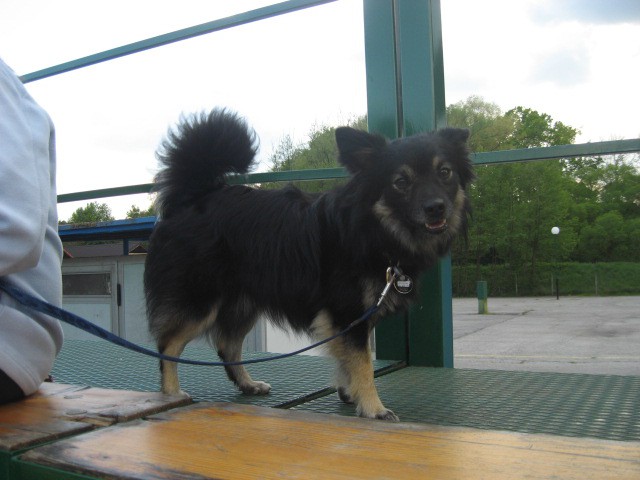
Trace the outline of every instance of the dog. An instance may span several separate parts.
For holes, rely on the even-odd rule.
[[[240,362],[243,339],[262,314],[275,324],[322,339],[341,331],[375,303],[388,282],[393,284],[374,316],[327,344],[329,352],[337,361],[335,384],[341,401],[355,403],[358,416],[395,421],[399,418],[382,404],[375,388],[369,337],[377,321],[387,314],[407,309],[416,292],[410,283],[448,252],[455,236],[465,234],[470,207],[466,190],[474,176],[467,145],[468,130],[449,128],[388,142],[384,137],[347,127],[337,128],[335,134],[340,162],[350,174],[346,183],[326,193],[310,195],[291,185],[277,191],[227,183],[227,175],[248,173],[254,163],[257,150],[257,136],[242,117],[223,108],[184,117],[167,134],[156,154],[161,166],[155,178],[157,223],[151,235],[144,276],[144,282],[149,328],[160,353],[179,357],[187,343],[200,336],[207,336],[224,362]],[[270,384],[253,380],[243,365],[225,366],[227,375],[244,394],[259,395],[270,393]],[[181,393],[176,362],[160,361],[162,392],[170,394]],[[401,275],[387,280],[387,271]]]

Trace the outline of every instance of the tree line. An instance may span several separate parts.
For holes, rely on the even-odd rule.
[[[527,264],[534,274],[537,263],[564,261],[589,262],[640,261],[640,250],[637,246],[640,239],[640,175],[637,155],[617,155],[606,157],[599,156],[509,164],[477,166],[478,177],[470,192],[474,209],[467,247],[457,246],[455,253],[460,264],[508,264],[516,268]],[[465,101],[449,106],[447,110],[449,125],[469,128],[471,150],[477,152],[573,144],[578,131],[547,115],[524,107],[517,107],[503,114],[497,106],[477,97],[471,97]],[[558,236],[551,233],[552,227],[560,227]]]

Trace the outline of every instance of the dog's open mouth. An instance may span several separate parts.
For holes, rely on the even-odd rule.
[[[443,219],[438,221],[425,224],[426,228],[427,228],[428,232],[438,234],[443,232],[447,230],[448,229],[448,225],[446,219]]]

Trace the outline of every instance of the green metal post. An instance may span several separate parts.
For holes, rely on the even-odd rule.
[[[431,130],[445,126],[446,116],[440,11],[439,0],[412,1],[400,0],[365,0],[364,9],[369,129],[393,138],[418,132]],[[413,365],[453,367],[453,344],[451,294],[451,261],[447,256],[421,279],[420,302],[404,317],[384,322],[376,329],[376,349],[378,358],[403,359]]]
[[[477,281],[477,287],[478,309],[478,314],[488,314],[488,287],[486,281]]]

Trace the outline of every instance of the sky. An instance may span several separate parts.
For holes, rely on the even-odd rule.
[[[269,169],[268,156],[286,134],[301,143],[316,125],[340,125],[366,112],[364,37],[361,0],[340,1],[199,37],[27,84],[27,89],[50,114],[55,124],[58,160],[58,194],[151,182],[158,166],[154,154],[166,130],[184,114],[223,106],[239,112],[255,129],[261,141],[259,172]],[[506,111],[519,105],[539,111],[579,130],[578,143],[640,137],[640,97],[637,86],[640,78],[640,0],[441,0],[442,15],[446,102],[451,105],[476,94]],[[267,0],[180,0],[111,0],[107,2],[80,0],[0,0],[0,57],[21,75],[91,54],[274,3]],[[132,204],[147,209],[151,200],[147,194],[100,200],[109,204],[115,217],[123,219]],[[87,202],[59,204],[59,218],[64,219]]]

